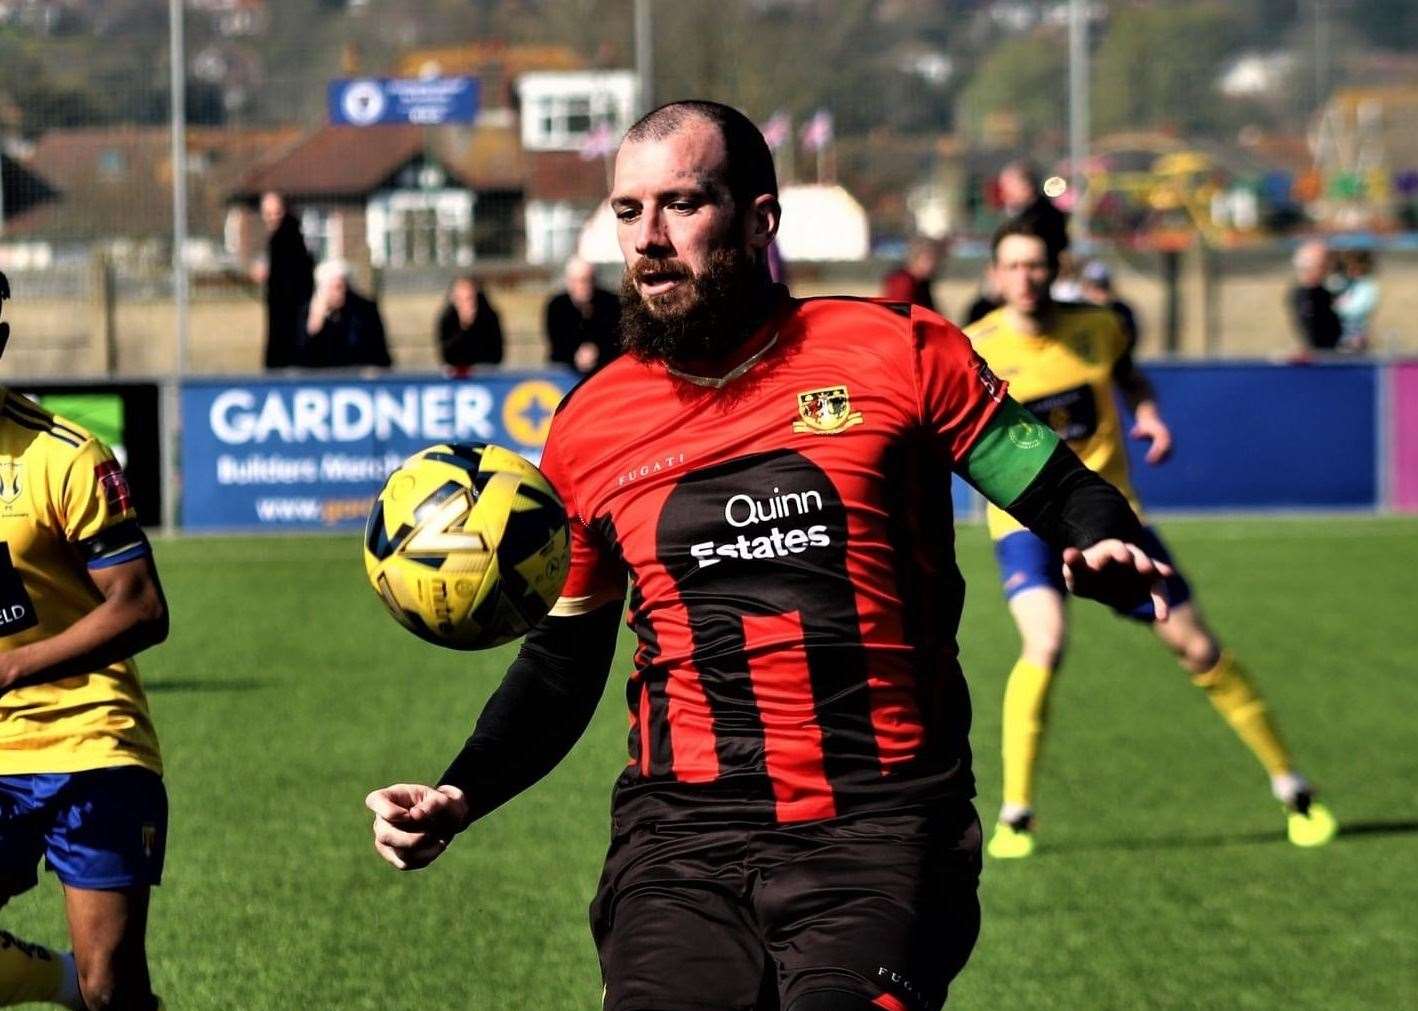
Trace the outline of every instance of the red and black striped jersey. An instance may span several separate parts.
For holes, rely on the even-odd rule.
[[[557,614],[574,614],[622,599],[630,582],[629,622],[639,640],[628,685],[630,758],[615,795],[618,821],[672,818],[789,823],[973,792],[968,742],[969,704],[954,645],[964,588],[954,561],[949,479],[1004,398],[1004,389],[956,327],[928,311],[871,299],[792,299],[787,297],[748,346],[760,349],[721,387],[701,385],[661,365],[623,357],[585,382],[564,401],[553,422],[542,466],[565,500],[572,530],[573,561]]]

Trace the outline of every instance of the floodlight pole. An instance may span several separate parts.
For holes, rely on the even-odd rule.
[[[651,0],[635,0],[634,11],[634,32],[636,67],[639,89],[639,100],[637,112],[637,118],[654,108],[654,55],[653,22],[651,12]]]
[[[1325,0],[1314,0],[1313,7],[1314,33],[1314,106],[1317,113],[1323,109],[1328,90],[1329,28]]]
[[[1069,19],[1069,106],[1070,174],[1069,183],[1074,195],[1072,215],[1075,237],[1081,246],[1089,242],[1090,218],[1086,188],[1086,165],[1090,157],[1089,146],[1089,108],[1088,0],[1070,0]]]
[[[188,337],[189,282],[184,253],[187,238],[188,194],[185,118],[185,52],[183,0],[169,0],[170,42],[170,117],[172,178],[173,240],[172,264],[176,346],[173,372],[165,386],[165,400],[162,417],[163,528],[169,533],[175,532],[177,525],[177,441],[181,430],[180,415],[180,385],[185,375]]]

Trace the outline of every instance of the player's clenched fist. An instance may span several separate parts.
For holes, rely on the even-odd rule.
[[[460,789],[449,784],[436,788],[415,784],[397,784],[371,792],[365,799],[365,804],[374,814],[373,830],[375,851],[392,865],[402,870],[414,870],[427,866],[445,850],[455,834],[467,825],[469,808]]]

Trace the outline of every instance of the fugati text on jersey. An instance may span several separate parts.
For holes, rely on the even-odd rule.
[[[682,452],[677,454],[670,454],[621,473],[618,477],[618,486],[623,486],[627,484],[684,464],[686,455]]]

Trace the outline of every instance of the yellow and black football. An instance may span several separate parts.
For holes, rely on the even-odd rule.
[[[566,579],[570,554],[566,512],[552,485],[534,464],[512,451],[492,444],[443,444],[415,453],[390,475],[372,507],[365,531],[364,558],[368,578],[388,610],[399,622],[425,640],[455,649],[472,650],[500,645],[523,635],[544,617],[555,602]]]

